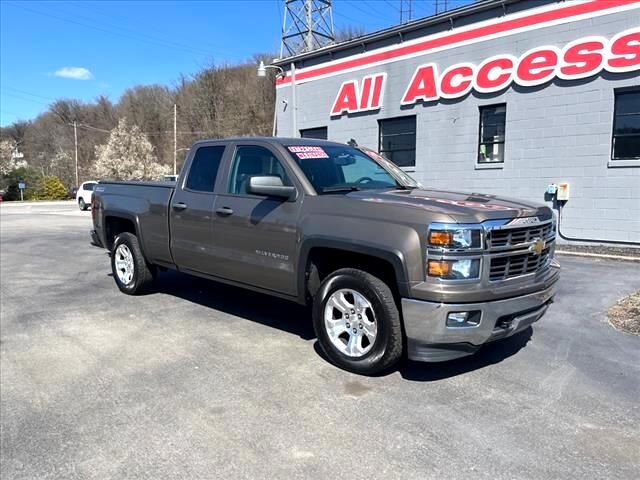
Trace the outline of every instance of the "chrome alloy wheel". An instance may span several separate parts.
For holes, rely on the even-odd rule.
[[[133,256],[128,246],[124,244],[120,244],[117,248],[115,254],[115,259],[116,273],[121,283],[128,286],[133,280],[134,274],[134,263]]]
[[[344,354],[350,357],[361,357],[370,351],[375,342],[377,331],[377,325],[372,305],[362,294],[352,289],[340,289],[331,294],[325,305],[324,312],[324,325],[329,338],[334,347]]]

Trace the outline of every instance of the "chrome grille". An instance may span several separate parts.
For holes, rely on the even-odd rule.
[[[549,239],[553,234],[553,224],[550,222],[545,224],[524,227],[500,229],[493,229],[488,232],[487,239],[487,244],[489,249],[500,248],[506,248],[528,243],[533,241],[538,238],[543,239]]]
[[[489,277],[490,281],[496,281],[511,278],[536,272],[547,267],[550,260],[551,245],[549,245],[538,255],[527,251],[523,253],[516,253],[511,255],[492,257],[490,261],[490,270]]]

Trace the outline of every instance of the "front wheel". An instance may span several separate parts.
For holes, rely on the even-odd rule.
[[[322,349],[330,360],[339,367],[358,374],[373,375],[389,369],[401,358],[403,346],[400,315],[393,294],[388,285],[378,278],[366,272],[355,269],[341,269],[328,276],[323,282],[314,298],[313,315],[314,329]]]
[[[148,265],[142,253],[137,237],[130,233],[126,232],[118,235],[114,241],[111,256],[111,265],[114,278],[119,289],[124,293],[131,295],[135,295],[145,293],[149,288],[153,280],[153,268]]]
[[[82,211],[88,210],[87,209],[88,207],[83,198],[80,198],[78,202],[79,209]]]

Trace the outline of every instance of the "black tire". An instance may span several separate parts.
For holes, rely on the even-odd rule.
[[[366,375],[373,375],[381,373],[391,368],[400,360],[403,350],[403,338],[400,314],[393,293],[387,284],[378,278],[366,272],[360,270],[347,268],[335,271],[324,280],[314,298],[313,307],[313,324],[320,346],[327,357],[337,366],[351,372]],[[341,289],[354,290],[365,297],[371,303],[377,326],[377,333],[369,351],[358,357],[349,356],[339,350],[332,342],[325,326],[324,313],[326,304],[332,294]]]
[[[88,207],[89,206],[85,203],[83,198],[80,198],[78,201],[79,209],[82,211],[86,211]]]
[[[155,267],[148,265],[142,253],[139,242],[136,236],[127,232],[125,232],[118,235],[114,240],[111,255],[111,266],[114,279],[118,287],[123,293],[131,295],[138,295],[148,292],[154,279]],[[117,269],[116,263],[120,258],[118,248],[121,245],[125,245],[131,254],[132,258],[133,274],[131,279],[128,283],[122,280]]]

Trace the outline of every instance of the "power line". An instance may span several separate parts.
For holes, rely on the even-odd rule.
[[[3,96],[7,96],[21,100],[31,102],[40,105],[44,105],[48,106],[51,102],[43,102],[42,100],[38,100],[34,98],[25,97],[25,96],[6,91],[2,93]]]
[[[175,49],[181,51],[204,56],[207,56],[217,52],[201,50],[196,48],[186,46],[180,46],[164,41],[152,40],[146,39],[140,34],[131,34],[118,32],[111,29],[76,21],[72,19],[59,16],[31,8],[25,6],[21,4],[17,4],[9,2],[4,2],[5,4],[20,8],[40,15],[52,18],[69,23],[103,32],[113,35],[144,42],[156,45]]]
[[[386,17],[388,16],[387,12],[384,12],[377,9],[377,4],[375,7],[374,4],[378,3],[376,2],[371,2],[367,0],[361,0],[361,3],[363,3],[370,9],[377,12],[382,15]]]
[[[356,24],[362,24],[362,20],[355,19],[344,14],[339,12],[334,12],[334,16],[340,17],[345,19],[349,21],[349,22],[353,22]]]
[[[167,32],[154,28],[150,29],[156,32],[161,36],[154,36],[147,33],[142,33],[138,30],[129,29],[124,27],[106,23],[102,23],[103,26],[106,25],[125,31],[131,32],[137,35],[145,36],[153,40],[170,43],[190,49],[195,48],[200,49],[200,47],[194,47],[191,45],[179,42],[169,41],[164,38],[168,36],[170,37],[175,35],[175,32]],[[108,14],[111,17],[117,17],[128,20],[132,20],[130,16],[122,15],[118,15],[111,10],[107,10],[97,5],[101,2],[76,2],[73,1],[67,2],[80,8],[86,7],[90,3],[92,11],[97,8]],[[64,12],[70,15],[80,18],[84,18],[100,25],[100,23],[96,18],[83,15],[79,15],[76,13],[70,13]],[[223,53],[216,50],[219,46],[206,42],[202,42],[202,46],[207,49],[211,48],[213,53]],[[253,53],[243,51],[241,52],[237,50],[226,50],[224,53],[231,52],[243,55]]]
[[[96,127],[83,123],[78,123],[76,128],[82,128],[82,129],[95,131],[103,133],[111,133],[111,130],[104,129]],[[139,132],[149,136],[157,136],[171,134],[175,132],[172,130],[163,131],[147,132],[143,131]],[[211,131],[177,131],[176,134],[181,135],[211,134]]]
[[[382,16],[364,8],[360,6],[359,2],[347,0],[343,0],[343,3],[347,4],[359,11],[367,15],[371,18],[386,20],[388,20],[388,16]]]
[[[389,0],[384,0],[385,4],[386,3],[394,9],[399,12],[400,12],[400,9],[396,6],[392,4]]]
[[[32,93],[13,87],[5,85],[1,85],[0,89],[5,90],[10,90],[19,93],[24,94],[35,97],[47,100],[56,101],[55,99],[37,94]]]

